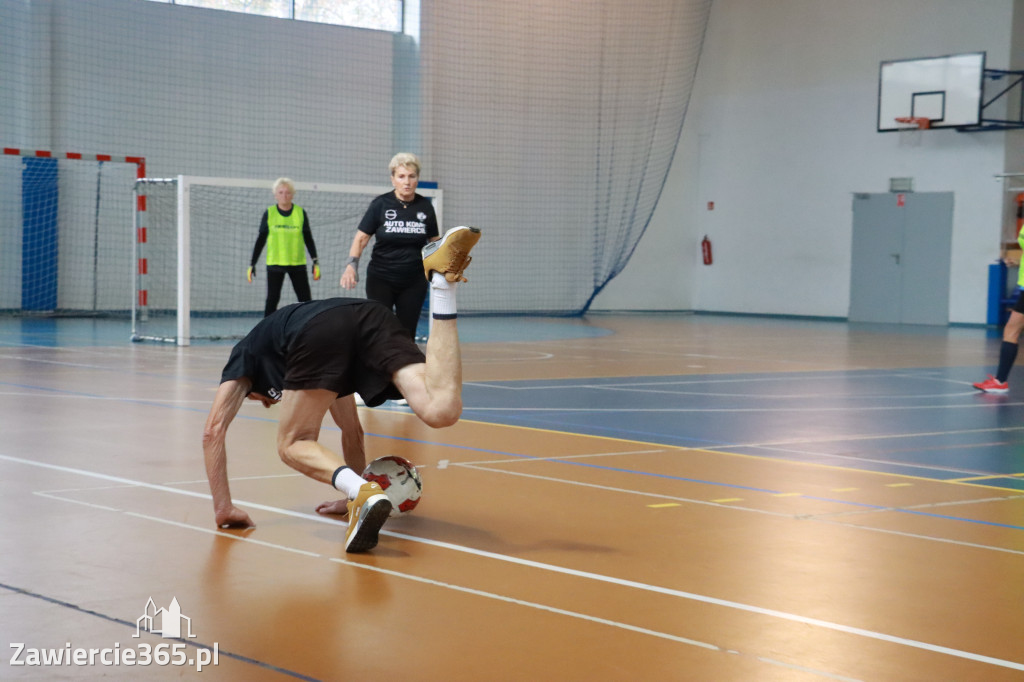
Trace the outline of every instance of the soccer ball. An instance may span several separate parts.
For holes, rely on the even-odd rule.
[[[417,506],[422,492],[422,482],[416,467],[408,460],[399,456],[392,455],[378,458],[370,462],[362,474],[363,478],[369,481],[378,483],[390,499],[392,506],[390,516],[394,517],[409,513]]]

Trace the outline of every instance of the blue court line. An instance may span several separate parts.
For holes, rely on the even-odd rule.
[[[136,628],[138,624],[99,612],[62,600],[44,595],[0,582],[0,588],[35,599],[41,600],[52,604],[131,628]],[[218,643],[218,654],[248,664],[257,666],[263,669],[280,673],[296,679],[312,682],[321,682],[316,678],[311,677],[239,654],[220,649]],[[212,645],[184,638],[168,638],[163,639],[178,642],[200,649],[213,649]],[[111,664],[111,668],[119,667]]]
[[[679,481],[773,495],[783,494],[783,491],[749,486],[642,471],[556,458],[542,457],[469,446],[440,443],[404,437],[398,437],[368,432],[365,435],[391,440],[425,445],[440,446],[453,449],[484,453],[529,460],[545,461],[606,471],[657,478],[664,480]],[[1019,530],[1024,530],[1024,526],[1020,526],[933,513],[851,501],[804,495],[800,494],[801,498],[811,500],[863,508],[867,510],[896,512],[947,520]],[[653,443],[638,442],[639,444],[669,449],[700,449]],[[491,426],[505,426],[491,422],[475,422]],[[927,479],[939,483],[946,483],[940,480]],[[759,459],[763,459],[754,455],[743,455]],[[863,473],[878,473],[870,470]],[[329,430],[340,430],[333,427]],[[589,436],[599,438],[602,436]]]
[[[444,447],[454,449],[491,454],[522,459],[541,460],[614,472],[672,480],[767,494],[781,494],[781,491],[699,479],[694,479],[561,459],[535,456],[490,449],[467,446],[366,432],[366,436],[409,443]],[[947,520],[1019,530],[1024,530],[1024,526],[1019,526],[889,507],[834,499],[807,496],[806,499],[874,510],[885,510]],[[62,393],[83,397],[89,397],[164,409],[174,409],[202,413],[207,413],[207,409],[174,405],[137,399],[117,398],[44,387],[38,387],[0,382],[0,385],[16,386],[20,388]],[[667,449],[695,449],[681,446],[639,441],[631,441],[644,445]],[[277,422],[274,418],[239,415],[235,418],[273,423]],[[507,426],[491,422],[474,422],[490,426]],[[559,431],[566,435],[579,435],[602,438],[588,434],[576,434]],[[327,430],[341,432],[336,426],[330,426]]]

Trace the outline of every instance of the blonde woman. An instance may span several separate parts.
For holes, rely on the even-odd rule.
[[[360,223],[350,248],[349,258],[339,284],[346,289],[353,289],[358,281],[359,259],[372,237],[377,239],[366,272],[366,296],[394,311],[403,326],[414,340],[419,317],[427,294],[427,283],[422,276],[421,249],[427,244],[438,239],[439,231],[435,212],[431,200],[416,193],[421,167],[419,159],[411,153],[398,153],[388,165],[394,190],[381,195],[372,200]]]
[[[306,249],[313,261],[312,272],[314,280],[320,280],[320,274],[315,243],[311,232],[308,214],[299,206],[293,203],[295,191],[294,183],[289,178],[278,178],[272,186],[276,203],[268,208],[263,215],[247,275],[250,284],[256,276],[256,264],[263,249],[266,244],[267,292],[264,315],[269,315],[277,309],[285,275],[289,276],[298,301],[303,302],[311,300],[311,291],[306,269]]]

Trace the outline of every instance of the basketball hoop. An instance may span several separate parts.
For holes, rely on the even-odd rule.
[[[917,129],[921,130],[930,129],[930,119],[926,117],[895,117],[894,121],[910,126],[916,126]]]
[[[900,146],[907,147],[918,147],[921,143],[922,131],[930,128],[930,119],[926,117],[895,117],[896,123],[900,124],[898,129]]]

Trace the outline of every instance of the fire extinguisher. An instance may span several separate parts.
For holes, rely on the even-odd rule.
[[[713,263],[712,246],[711,242],[707,235],[705,235],[701,243],[702,256],[704,265],[710,265]]]

